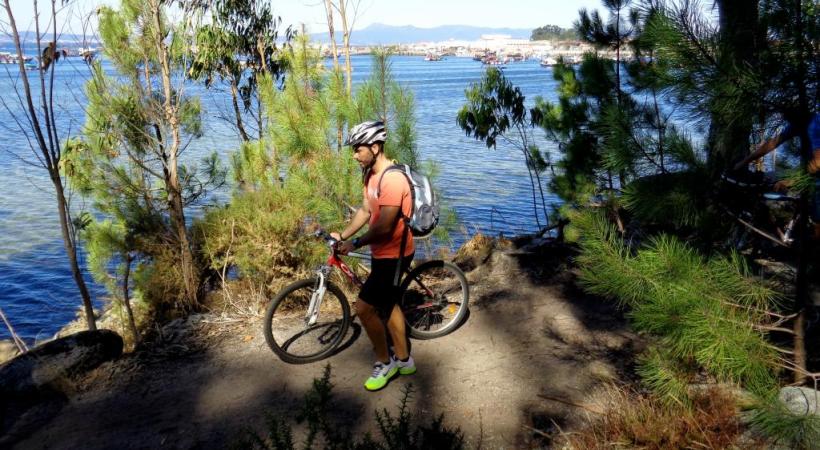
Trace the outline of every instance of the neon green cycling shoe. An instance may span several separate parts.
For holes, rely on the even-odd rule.
[[[416,368],[412,356],[408,356],[407,361],[403,361],[394,356],[393,357],[393,362],[397,367],[400,375],[411,375],[416,373]]]
[[[369,391],[376,391],[385,387],[391,378],[395,376],[398,372],[398,368],[395,363],[391,358],[390,362],[386,364],[378,361],[374,365],[372,375],[366,380],[364,387]]]

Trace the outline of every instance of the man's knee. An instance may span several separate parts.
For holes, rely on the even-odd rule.
[[[377,311],[375,307],[364,301],[360,299],[356,303],[356,311],[360,319],[367,320],[372,317],[377,316]]]

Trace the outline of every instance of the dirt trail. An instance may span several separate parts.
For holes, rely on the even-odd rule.
[[[349,423],[354,431],[375,431],[374,409],[396,411],[405,385],[413,383],[412,409],[432,417],[444,412],[446,424],[461,426],[470,448],[531,448],[550,444],[545,435],[572,428],[602,382],[620,379],[630,363],[636,341],[621,316],[608,302],[586,296],[574,287],[573,276],[564,266],[568,250],[547,245],[534,249],[496,251],[482,264],[467,274],[471,284],[471,312],[465,324],[449,336],[433,340],[412,342],[419,373],[396,379],[381,392],[369,393],[361,387],[373,361],[369,342],[356,323],[347,337],[349,347],[325,361],[304,365],[289,365],[279,361],[265,345],[261,323],[246,323],[197,351],[183,350],[192,337],[209,332],[208,316],[190,328],[191,336],[178,336],[179,344],[165,347],[165,356],[133,356],[101,367],[65,400],[34,408],[18,420],[4,441],[15,448],[226,448],[246,427],[262,430],[267,413],[291,414],[300,406],[302,397],[329,362],[332,367],[335,405],[339,420]]]

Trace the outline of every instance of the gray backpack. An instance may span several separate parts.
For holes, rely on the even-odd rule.
[[[410,217],[402,217],[409,228],[414,237],[425,237],[432,233],[438,222],[440,213],[436,196],[428,177],[416,171],[406,164],[397,164],[389,167],[383,171],[380,177],[378,186],[380,187],[383,176],[390,171],[398,171],[404,174],[409,183],[413,206]]]

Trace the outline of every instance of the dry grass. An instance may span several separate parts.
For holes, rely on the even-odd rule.
[[[496,247],[508,245],[508,241],[495,239],[479,233],[473,236],[470,240],[462,245],[455,254],[453,261],[463,269],[469,271],[485,262],[491,256],[493,251]]]
[[[693,397],[693,405],[690,409],[683,406],[666,406],[652,397],[629,390],[614,388],[608,393],[605,412],[598,416],[591,416],[585,426],[577,432],[564,436],[563,448],[582,449],[610,449],[614,448],[661,449],[702,449],[755,448],[755,442],[738,442],[744,430],[739,418],[737,405],[731,394],[716,388],[706,390]]]

